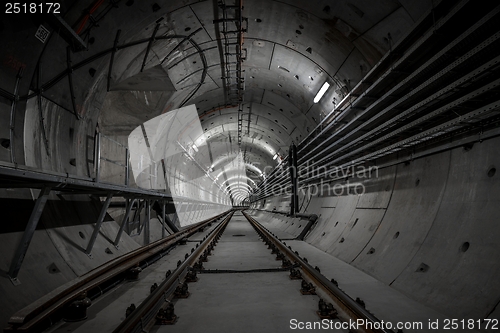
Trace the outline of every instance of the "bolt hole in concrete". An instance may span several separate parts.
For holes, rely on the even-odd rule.
[[[48,266],[49,273],[51,274],[55,274],[60,272],[60,271],[56,265],[54,264],[56,263],[52,263],[52,264]]]
[[[341,239],[339,242],[339,243],[343,243],[345,240],[346,239],[342,238]]]
[[[463,146],[464,151],[470,151],[473,147],[474,143],[468,143]]]
[[[393,237],[393,239],[397,239],[399,237],[400,233],[398,232],[397,231]]]
[[[258,23],[262,22],[262,20],[258,18],[254,20],[256,21],[254,22],[258,22]]]
[[[76,166],[76,159],[75,158],[71,158],[69,163],[71,164],[69,165]]]
[[[428,271],[430,267],[424,263],[421,263],[419,267],[417,268],[416,272],[426,272]]]
[[[460,250],[461,252],[465,252],[469,249],[470,245],[470,243],[469,242],[465,242],[461,245]]]
[[[1,138],[3,139],[0,139],[0,144],[3,148],[8,149],[10,148],[10,140],[5,138]]]
[[[370,248],[370,249],[367,254],[371,254],[375,253],[375,249],[374,248]]]
[[[300,35],[301,34],[303,33],[299,30],[296,30],[296,34]]]
[[[489,169],[488,173],[488,177],[492,177],[494,176],[496,172],[496,169],[497,168],[493,167]]]
[[[79,235],[82,239],[85,239],[85,236],[80,230]]]

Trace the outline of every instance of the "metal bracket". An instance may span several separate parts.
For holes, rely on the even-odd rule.
[[[20,269],[33,236],[47,200],[51,190],[51,187],[44,187],[41,191],[36,201],[24,233],[19,246],[18,247],[13,260],[10,267],[8,275],[11,281],[14,285],[18,285],[21,283],[17,278]]]
[[[125,226],[127,225],[130,213],[133,206],[137,200],[138,199],[133,199],[132,201],[128,202],[127,209],[126,207],[126,212],[123,218],[122,223],[116,237],[114,242],[114,246],[118,249],[118,245]]]
[[[92,259],[91,252],[94,244],[100,230],[103,221],[106,215],[107,210],[111,201],[113,194],[108,194],[106,198],[106,200],[102,208],[95,226],[93,233],[86,249],[85,252]]]

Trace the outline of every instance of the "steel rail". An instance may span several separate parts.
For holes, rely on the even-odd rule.
[[[393,331],[385,328],[375,329],[375,327],[380,327],[382,322],[334,284],[289,248],[257,221],[250,216],[244,211],[242,211],[243,214],[256,230],[260,234],[272,242],[292,262],[298,263],[302,272],[307,278],[311,280],[313,284],[331,299],[341,311],[351,319],[357,320],[361,319],[365,322],[369,322],[373,324],[371,329],[364,328],[364,332],[375,333],[394,333]]]
[[[175,291],[175,287],[182,281],[190,268],[207,247],[214,242],[215,238],[220,235],[234,214],[232,210],[225,218],[199,245],[167,278],[126,318],[112,333],[143,332],[152,325],[158,311],[171,295]]]
[[[90,290],[112,279],[136,266],[141,262],[153,257],[162,251],[172,246],[180,240],[193,234],[210,223],[227,214],[223,213],[211,218],[188,227],[180,232],[173,234],[114,259],[67,283],[54,290],[11,316],[8,322],[9,326],[3,331],[22,332],[38,332],[43,323],[80,296]]]

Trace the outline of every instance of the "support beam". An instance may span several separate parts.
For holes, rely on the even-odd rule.
[[[147,199],[146,202],[146,210],[145,215],[146,213],[144,224],[144,245],[146,245],[150,243],[150,217],[151,207],[151,203],[149,199]]]
[[[125,186],[129,187],[130,171],[129,167],[130,153],[129,148],[126,148],[125,166]]]
[[[140,72],[143,72],[144,69],[147,61],[148,56],[150,52],[152,46],[155,40],[156,35],[160,26],[160,24],[157,24],[149,41],[148,45],[146,49],[145,55],[143,61]]]
[[[67,49],[67,66],[68,78],[71,102],[74,114],[77,120],[81,119],[80,118],[76,105],[76,99],[74,91],[73,79],[72,74],[73,73],[71,55],[71,50],[69,46]]]
[[[294,143],[291,143],[289,150],[289,166],[290,176],[292,187],[292,192],[290,210],[290,215],[293,216],[298,212],[298,192],[297,157],[297,151],[296,147]]]
[[[51,187],[46,187],[41,190],[39,195],[36,201],[24,233],[13,260],[10,267],[8,275],[10,279],[14,285],[19,285],[20,283],[17,277],[28,249],[33,236],[47,200],[51,190]]]
[[[128,221],[131,210],[133,206],[136,202],[138,200],[134,199],[132,201],[126,200],[129,202],[128,203],[125,214],[123,218],[122,223],[115,239],[114,244],[115,247],[118,248],[118,245],[125,226],[126,225],[128,224]]]
[[[113,194],[108,194],[100,213],[94,229],[93,233],[86,249],[85,252],[90,258],[91,256],[91,252],[96,239],[100,230],[103,221],[106,215],[107,210],[111,201]]]
[[[170,219],[166,213],[166,207],[164,203],[163,210],[163,220],[167,225],[174,233],[179,232],[179,230],[175,224],[175,222],[171,220]],[[176,216],[178,219],[177,213]]]
[[[132,223],[134,226],[137,221],[139,224],[138,232],[137,236],[138,235],[142,232],[141,221],[141,214],[143,207],[144,209],[145,200],[141,200],[143,201],[139,203],[139,206],[134,215],[134,219]],[[128,229],[128,233],[130,236],[131,231],[129,226]],[[127,225],[130,226],[130,224]]]
[[[100,179],[100,170],[101,150],[101,134],[99,131],[95,136],[95,154],[94,158],[95,174],[95,182],[99,183]]]
[[[110,89],[111,81],[113,65],[115,54],[117,50],[117,47],[119,39],[121,33],[121,29],[119,29],[116,34],[114,44],[111,53],[110,61],[108,70],[107,83],[107,90],[109,93]]]
[[[20,66],[16,79],[14,90],[14,99],[12,100],[10,116],[10,140],[9,145],[11,158],[11,162],[15,165],[17,165],[15,153],[15,123],[16,109],[19,98],[18,93],[19,89],[20,81],[23,75],[24,67]]]
[[[165,220],[166,214],[165,212],[166,208],[166,204],[164,200],[162,203],[162,238],[166,237],[165,236],[165,228],[166,228],[165,224]]]

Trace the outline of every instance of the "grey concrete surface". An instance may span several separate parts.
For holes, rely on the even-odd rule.
[[[300,292],[300,281],[289,280],[288,272],[268,272],[264,273],[219,273],[199,274],[197,283],[189,283],[190,298],[175,300],[175,311],[179,318],[174,326],[157,326],[151,332],[183,332],[188,333],[209,332],[286,332],[293,331],[290,321],[294,319],[301,322],[321,322],[316,313],[319,298],[315,296],[303,296]],[[224,233],[209,259],[204,265],[205,269],[254,269],[279,267],[280,263],[262,241],[246,219],[240,213],[236,213]],[[330,330],[334,332],[348,332],[340,330]],[[310,332],[320,332],[314,329]]]
[[[286,271],[276,273],[241,273],[219,274],[200,274],[198,282],[189,284],[191,294],[189,298],[176,300],[175,311],[179,318],[177,323],[172,326],[157,326],[151,331],[160,333],[173,332],[195,333],[238,332],[250,333],[261,332],[288,332],[297,331],[290,328],[290,320],[294,319],[304,322],[319,322],[316,312],[318,296],[303,296],[300,292],[300,281],[291,281]],[[328,330],[328,332],[348,332],[340,330]],[[324,330],[310,330],[310,332],[319,332]]]
[[[184,260],[185,254],[190,252],[191,247],[194,247],[198,238],[202,238],[212,229],[217,225],[213,223],[212,227],[207,228],[202,232],[197,233],[190,237],[186,245],[179,245],[174,248],[165,256],[150,266],[145,268],[140,274],[140,278],[136,281],[127,281],[119,285],[107,293],[102,297],[97,298],[87,310],[88,319],[84,321],[73,323],[62,321],[45,332],[52,332],[50,333],[73,332],[83,333],[92,332],[112,332],[125,318],[125,309],[133,303],[137,306],[149,295],[151,286],[155,283],[159,284],[165,278],[165,274],[167,270],[173,271],[177,266],[177,260]]]
[[[271,252],[259,238],[257,234],[245,218],[239,213],[235,213],[231,221],[228,225],[219,242],[210,256],[208,262],[203,265],[207,269],[223,269],[246,270],[252,269],[275,268],[280,267],[282,261],[275,261],[275,255],[271,255]]]
[[[390,163],[376,179],[362,181],[368,190],[363,196],[344,194],[337,196],[299,194],[300,212],[319,214],[319,221],[305,240],[323,252],[317,258],[333,255],[419,303],[454,318],[500,318],[500,235],[499,135],[484,139],[483,125],[498,132],[498,88],[460,104],[457,99],[498,79],[498,25],[498,2],[390,0],[377,2],[362,0],[244,0],[243,16],[248,19],[244,38],[245,60],[240,64],[245,74],[242,104],[234,106],[225,99],[223,51],[214,23],[215,1],[181,0],[123,1],[109,8],[107,1],[94,15],[101,18],[97,27],[89,19],[80,35],[89,44],[86,50],[69,53],[74,65],[113,46],[117,31],[121,31],[119,44],[150,38],[158,23],[158,36],[191,35],[192,44],[169,39],[156,40],[145,60],[147,42],[117,51],[109,78],[110,54],[68,71],[68,42],[45,21],[51,37],[44,44],[35,37],[40,22],[26,14],[6,15],[0,23],[0,89],[0,164],[9,168],[28,167],[41,172],[57,172],[62,177],[94,179],[94,133],[102,132],[124,144],[130,131],[144,121],[184,105],[195,104],[208,142],[222,143],[212,158],[217,163],[236,151],[245,151],[246,163],[260,166],[248,177],[258,183],[281,161],[292,142],[299,143],[329,114],[332,126],[318,141],[340,134],[333,150],[340,148],[402,113],[408,107],[419,106],[409,118],[380,130],[377,138],[398,132],[408,121],[423,120],[420,124],[379,143],[382,148],[405,140],[406,135],[419,135],[428,127],[454,119],[461,132],[435,131],[416,147],[388,148],[392,155],[366,160],[379,165]],[[22,286],[14,287],[6,274],[22,235],[24,205],[5,206],[15,217],[2,215],[0,238],[0,325],[4,325],[11,314],[47,293],[115,257],[144,245],[142,237],[123,237],[119,250],[106,251],[119,224],[107,221],[97,239],[93,260],[81,252],[94,228],[85,211],[74,208],[69,210],[74,220],[60,218],[55,213],[51,223],[36,231],[19,275]],[[430,86],[431,93],[491,60],[497,61],[487,70],[464,81],[435,99],[416,91],[417,84],[391,92],[391,82],[401,83],[406,72],[427,79],[438,76],[436,72],[456,61],[461,65],[443,74],[445,79]],[[107,84],[115,85],[140,75],[143,59],[146,71],[161,64],[176,91],[108,91]],[[77,27],[95,0],[63,1],[63,17],[69,27]],[[279,237],[292,238],[300,233],[301,222],[259,212]],[[396,49],[404,40],[410,50],[425,40],[427,34],[432,37],[409,63],[393,72],[384,72],[409,53]],[[277,195],[255,203],[254,207],[289,212],[289,196]],[[450,46],[439,61],[417,71],[419,58],[434,46]],[[123,167],[103,163],[103,179],[114,183],[123,181]],[[16,198],[33,199],[29,189],[0,189],[1,200]],[[489,113],[462,120],[463,113],[489,103],[497,103]],[[390,78],[373,91],[364,91],[378,76],[363,80],[366,74],[380,71],[380,77]],[[260,253],[249,241],[239,247],[224,240],[226,250]],[[485,13],[493,18],[454,46],[450,45],[473,25],[479,26]],[[109,143],[102,147],[106,156],[124,161],[122,151]],[[462,57],[492,35],[491,44],[465,62]],[[462,6],[466,9],[451,20],[456,24],[440,30],[443,18]],[[333,84],[321,101],[314,104],[313,97],[326,80]],[[457,104],[438,117],[424,119],[447,102]],[[17,92],[21,98],[14,110],[9,95]],[[432,150],[440,144],[457,147],[440,153]],[[415,39],[410,38],[413,26],[422,22],[430,23],[415,31]],[[190,194],[199,190],[179,183],[180,188]],[[368,112],[366,99],[381,107]],[[158,239],[159,227],[151,228],[151,240]],[[358,101],[358,95],[363,104],[351,109],[347,104]],[[338,155],[352,153],[357,146],[350,146]],[[373,142],[369,136],[359,141],[359,146]],[[406,102],[390,106],[396,99],[409,97]],[[72,72],[73,89],[69,88],[67,73]],[[358,84],[363,88],[354,95],[348,95]],[[391,111],[376,119],[386,105]],[[211,264],[225,255],[216,253]],[[373,120],[371,127],[357,128]],[[192,45],[196,42],[201,46],[201,53]],[[62,72],[60,82],[51,81]],[[472,143],[463,144],[461,134]],[[347,95],[344,106],[336,108]],[[388,59],[380,68],[378,61]],[[42,94],[40,105],[36,93]]]
[[[317,248],[355,267],[419,303],[451,318],[460,319],[498,317],[500,285],[496,278],[500,269],[499,253],[500,243],[493,241],[498,238],[500,229],[496,228],[496,221],[500,218],[498,177],[487,175],[492,166],[500,164],[500,156],[497,152],[500,139],[495,138],[466,149],[460,147],[393,167],[381,170],[378,178],[367,180],[366,193],[358,195],[346,194],[339,196],[310,196],[306,205],[305,213],[322,215],[305,240]],[[292,220],[282,223],[283,216],[269,212],[256,211],[254,216],[277,235],[282,236],[284,232],[294,234],[299,231],[291,226]],[[266,200],[264,208],[270,211],[283,200],[279,197]],[[380,200],[374,200],[373,193],[381,195]]]
[[[367,310],[371,312],[381,320],[395,324],[400,323],[423,323],[423,329],[404,329],[404,332],[423,332],[430,331],[428,325],[429,321],[434,322],[438,319],[441,329],[431,331],[436,332],[449,332],[449,330],[442,329],[445,319],[450,318],[433,309],[426,307],[411,299],[403,294],[341,260],[334,257],[303,241],[287,241],[287,245],[290,245],[294,251],[298,251],[302,257],[306,257],[312,266],[317,266],[321,269],[321,273],[329,279],[333,278],[338,281],[339,287],[353,299],[360,298],[365,302]],[[459,332],[474,332],[474,330],[453,330]]]

